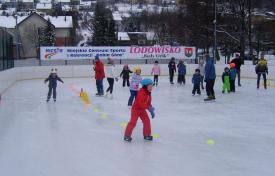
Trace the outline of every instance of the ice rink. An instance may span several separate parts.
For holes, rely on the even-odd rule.
[[[65,85],[59,84],[57,91],[58,95],[56,104],[52,100],[46,104],[47,86],[40,80],[28,80],[18,82],[7,91],[2,97],[0,108],[0,176],[169,176],[275,176],[275,93],[274,82],[269,85],[268,90],[256,90],[256,79],[242,80],[242,88],[236,87],[236,93],[221,95],[221,77],[216,79],[216,101],[206,103],[202,100],[206,97],[204,91],[201,97],[191,95],[192,87],[190,77],[188,77],[186,86],[171,86],[168,82],[168,77],[161,77],[159,86],[153,90],[153,104],[156,109],[156,118],[151,120],[154,142],[144,142],[142,134],[142,124],[140,120],[134,131],[132,144],[123,141],[124,128],[130,117],[130,111],[127,106],[129,94],[128,88],[122,88],[121,81],[115,83],[114,98],[95,97],[95,80],[86,78],[74,79],[64,79]],[[89,94],[91,105],[85,104],[78,96],[81,87]],[[104,82],[104,89],[108,88]]]

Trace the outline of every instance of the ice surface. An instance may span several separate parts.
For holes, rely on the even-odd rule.
[[[237,87],[237,93],[221,95],[221,79],[217,79],[216,90],[217,98],[216,102],[204,103],[205,95],[192,97],[191,92],[192,87],[190,77],[188,77],[186,86],[169,86],[167,77],[161,77],[159,85],[153,92],[153,104],[156,108],[156,118],[151,120],[153,133],[160,136],[152,142],[144,142],[142,134],[142,124],[140,120],[134,132],[132,143],[126,143],[122,140],[123,136],[125,123],[129,120],[130,111],[127,106],[127,101],[129,94],[128,88],[122,88],[121,81],[115,83],[114,99],[95,97],[95,81],[91,79],[64,79],[65,83],[58,86],[58,102],[45,103],[47,87],[42,80],[32,80],[18,82],[3,95],[0,107],[0,175],[7,176],[156,176],[258,176],[275,176],[274,166],[275,160],[275,115],[274,103],[275,87],[269,87],[267,91],[263,89],[257,90],[255,84],[256,80],[243,80],[241,88]],[[89,93],[92,106],[85,105],[80,99],[77,92],[82,88]]]

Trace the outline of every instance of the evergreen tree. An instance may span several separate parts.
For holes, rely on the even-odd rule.
[[[48,18],[47,22],[47,26],[44,28],[40,29],[40,34],[39,32],[40,38],[40,45],[43,46],[54,46],[56,38],[55,35],[55,31],[54,27]]]
[[[108,37],[108,44],[109,46],[113,46],[117,44],[116,28],[116,25],[114,20],[112,19],[114,18],[109,18],[108,23],[107,33]]]
[[[117,41],[116,32],[115,22],[114,22],[111,11],[105,8],[104,4],[100,3],[101,4],[97,3],[95,10],[95,16],[94,20],[92,24],[93,33],[92,36],[92,41],[88,43],[91,44],[95,46],[102,46],[115,45]]]

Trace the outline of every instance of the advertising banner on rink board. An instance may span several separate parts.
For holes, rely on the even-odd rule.
[[[173,57],[177,59],[196,59],[196,47],[174,46],[133,46],[121,47],[115,46],[117,47],[41,47],[40,52],[41,60],[77,60],[90,59],[94,59],[97,54],[100,58],[105,59],[109,57],[113,59],[169,59]]]

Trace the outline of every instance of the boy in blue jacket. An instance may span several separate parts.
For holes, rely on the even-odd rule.
[[[185,80],[186,70],[186,66],[183,61],[184,60],[180,60],[177,66],[178,68],[178,84],[183,85],[181,84],[185,85]]]
[[[46,78],[44,82],[47,83],[49,80],[49,86],[48,84],[49,89],[47,97],[47,101],[48,103],[51,97],[52,91],[53,93],[53,98],[55,103],[56,101],[56,95],[57,81],[59,81],[63,83],[64,83],[62,79],[58,77],[57,73],[57,69],[53,69],[52,68],[51,73],[48,78]]]
[[[201,77],[200,70],[198,69],[196,69],[194,74],[193,75],[192,79],[193,87],[192,95],[194,96],[197,90],[197,94],[200,95],[201,95],[200,86],[201,81]]]

